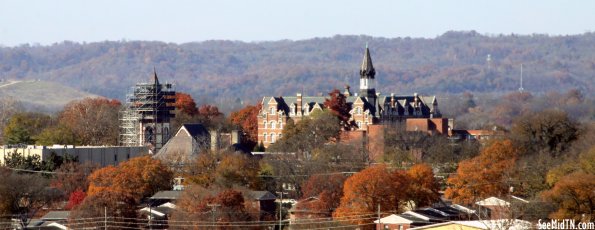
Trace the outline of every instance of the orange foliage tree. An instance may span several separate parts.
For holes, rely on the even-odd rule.
[[[258,136],[258,123],[257,116],[261,108],[261,103],[255,106],[249,105],[238,111],[232,112],[229,119],[233,125],[239,126],[242,130],[242,141],[245,146],[251,149],[257,144]]]
[[[438,192],[439,192],[440,188],[434,176],[432,168],[427,164],[416,164],[410,168],[407,172],[410,181],[409,186],[409,196],[408,194],[409,199],[415,203],[416,207],[421,207],[430,205],[439,200],[440,196]]]
[[[345,181],[343,191],[344,195],[341,199],[340,204],[333,214],[333,217],[339,220],[347,218],[356,215],[364,215],[368,214],[371,216],[375,214],[379,205],[382,212],[397,212],[401,211],[400,203],[405,201],[408,188],[407,174],[402,171],[396,171],[392,172],[384,165],[376,165],[365,169],[357,173],[350,177]],[[356,220],[349,221],[355,224],[369,224],[370,219],[359,218]]]
[[[558,210],[550,214],[550,218],[559,219],[573,219],[580,221],[591,222],[595,220],[595,174],[580,172],[576,172],[560,178],[553,188],[542,193],[542,198],[557,205]]]
[[[167,166],[159,161],[148,156],[137,157],[121,163],[117,167],[111,166],[107,166],[92,173],[89,177],[90,184],[88,191],[88,196],[92,196],[101,193],[114,193],[132,200],[139,203],[142,198],[152,195],[160,190],[166,189],[170,189],[173,173],[169,170]]]
[[[447,181],[449,186],[445,192],[445,196],[457,203],[467,204],[471,204],[479,199],[486,198],[490,196],[500,196],[507,193],[511,184],[509,180],[515,164],[518,152],[510,140],[505,140],[501,141],[496,141],[482,151],[479,156],[460,162],[456,173],[449,177]]]

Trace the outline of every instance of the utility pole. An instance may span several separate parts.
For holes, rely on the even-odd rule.
[[[104,229],[107,230],[107,208],[108,207],[104,206]]]
[[[152,209],[150,201],[149,201],[147,205],[148,205],[149,209],[148,223],[149,227],[150,230],[152,229],[152,212],[151,208]]]
[[[283,206],[282,208],[283,202],[283,184],[281,184],[280,200],[279,205],[279,230],[283,229],[282,228],[282,210]]]
[[[215,218],[215,211],[216,207],[220,207],[222,205],[218,204],[208,204],[206,205],[212,208],[211,213],[212,211],[212,226],[214,230],[216,225]]]
[[[283,186],[281,186],[280,202],[279,209],[279,230],[283,229],[282,228],[282,212],[283,196]]]
[[[380,221],[381,216],[380,209],[380,204],[378,204],[377,218],[378,222],[378,226],[381,228],[382,228],[381,219]],[[378,229],[377,227],[376,229]]]

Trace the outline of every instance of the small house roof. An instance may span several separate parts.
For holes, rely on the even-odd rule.
[[[398,214],[393,214],[386,217],[380,219],[380,221],[377,220],[373,222],[375,223],[390,224],[402,224],[423,223],[429,223],[429,222],[419,218],[413,217],[415,216],[405,214],[401,214],[397,215]]]
[[[41,219],[45,221],[50,220],[67,220],[70,214],[70,211],[51,211],[49,212],[41,218]]]

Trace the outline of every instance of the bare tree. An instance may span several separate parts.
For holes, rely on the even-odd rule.
[[[39,175],[25,174],[21,174],[5,170],[0,173],[0,197],[3,205],[0,205],[0,214],[14,216],[23,227],[27,226],[30,220],[39,210],[48,205],[59,200],[62,196],[61,192],[55,189],[49,188],[49,180]]]

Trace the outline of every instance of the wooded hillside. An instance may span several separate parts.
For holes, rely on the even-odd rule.
[[[523,63],[524,89],[537,94],[549,91],[564,91],[575,88],[592,97],[595,87],[595,33],[570,36],[533,35],[529,36],[507,35],[487,36],[472,32],[448,32],[434,39],[408,38],[379,38],[364,36],[339,36],[296,41],[289,40],[252,43],[233,41],[208,41],[197,43],[176,44],[150,41],[110,41],[84,44],[65,42],[48,46],[36,46],[0,47],[0,80],[20,80],[37,79],[45,81],[53,81],[95,94],[123,100],[129,88],[139,81],[148,81],[155,66],[161,80],[175,83],[177,90],[190,93],[201,103],[213,103],[221,106],[224,111],[241,108],[240,102],[254,103],[265,95],[291,95],[301,91],[307,94],[325,94],[335,88],[342,88],[346,83],[357,89],[358,83],[358,72],[366,43],[369,43],[374,64],[377,70],[378,91],[385,94],[393,92],[398,94],[417,93],[439,95],[464,92],[481,93],[502,93],[519,89],[520,67]],[[489,54],[491,58],[489,65],[486,58]]]

